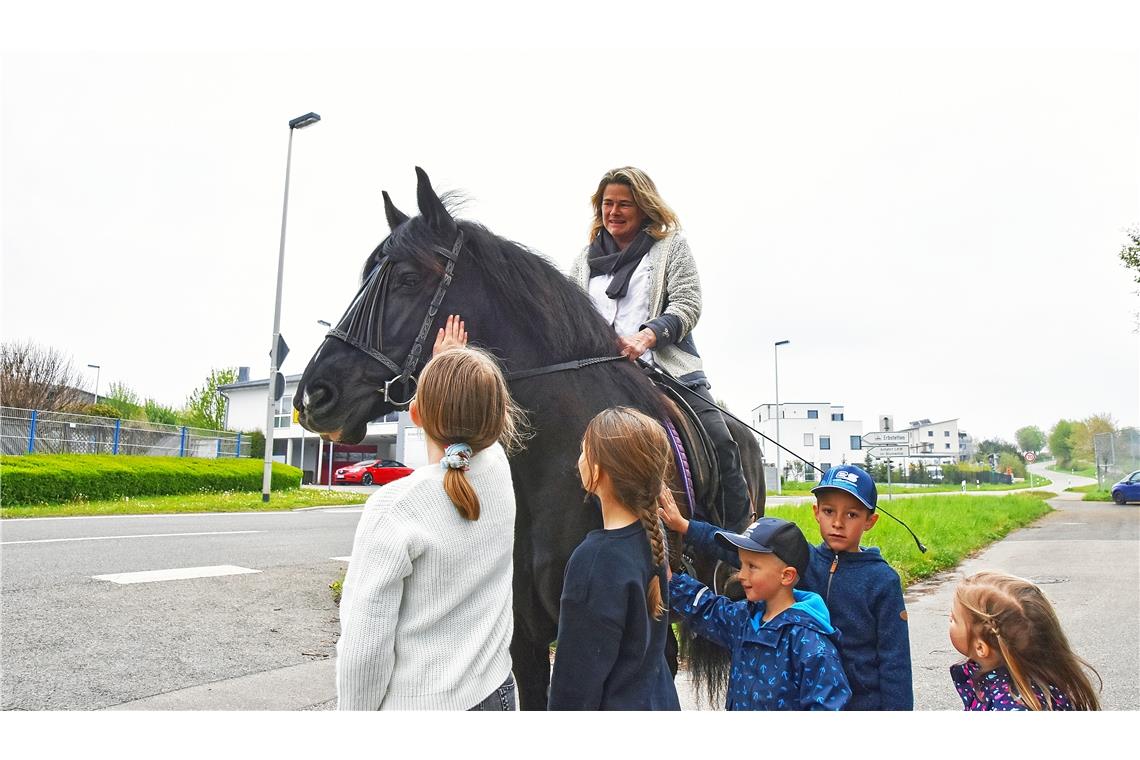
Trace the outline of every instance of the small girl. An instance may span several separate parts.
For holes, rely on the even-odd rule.
[[[429,463],[370,496],[357,528],[340,608],[342,634],[339,641],[336,679],[339,709],[515,710],[510,646],[513,631],[512,572],[515,500],[505,447],[519,444],[518,414],[494,358],[478,350],[457,347],[441,352],[442,333],[433,359],[422,369],[417,393],[409,408],[412,421],[424,430]],[[462,346],[462,329],[449,319],[450,343]]]
[[[980,572],[962,581],[957,587],[950,619],[949,635],[954,647],[969,659],[951,667],[952,678],[967,711],[1078,710],[1099,710],[1099,700],[1083,667],[1097,673],[1089,664],[1072,651],[1053,608],[1037,586],[1026,580],[996,572]]]
[[[603,528],[590,532],[572,554],[566,567],[560,609],[557,646],[548,702],[550,710],[680,710],[679,700],[665,655],[666,635],[670,637],[665,539],[656,508],[671,453],[661,424],[632,408],[618,407],[603,411],[591,420],[584,435],[578,466],[583,488],[600,500]]]

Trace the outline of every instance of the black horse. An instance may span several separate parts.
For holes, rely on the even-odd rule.
[[[556,635],[565,562],[588,531],[601,527],[600,512],[585,505],[576,465],[582,435],[589,420],[601,410],[621,403],[663,418],[672,406],[638,367],[629,361],[607,361],[548,371],[554,365],[617,355],[615,332],[594,309],[588,295],[539,255],[495,235],[476,223],[454,219],[422,170],[417,167],[419,217],[408,218],[383,193],[390,233],[364,262],[362,288],[337,327],[330,331],[305,370],[293,402],[303,426],[329,440],[352,443],[362,440],[368,422],[404,405],[414,390],[415,377],[430,353],[430,341],[449,313],[461,314],[470,328],[471,340],[496,355],[507,373],[512,395],[527,412],[534,438],[510,461],[517,503],[513,585],[515,624],[511,653],[523,709],[545,709],[549,677],[549,646]],[[730,420],[730,428],[740,445],[755,512],[762,515],[764,491],[760,450],[750,432]],[[711,467],[708,457],[692,457],[698,492]],[[687,510],[684,487],[674,484],[683,510]]]

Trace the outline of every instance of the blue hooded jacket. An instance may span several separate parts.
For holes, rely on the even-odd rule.
[[[670,580],[670,602],[672,610],[685,618],[694,632],[731,651],[731,670],[725,706],[727,710],[842,710],[852,695],[835,645],[840,633],[830,624],[827,608],[818,594],[794,590],[795,604],[766,622],[762,620],[765,609],[765,602],[733,601],[712,591],[686,574],[677,573]]]
[[[824,542],[812,548],[807,572],[797,585],[797,589],[814,592],[824,598],[832,624],[843,634],[840,651],[852,693],[847,710],[913,710],[913,693],[908,624],[900,578],[875,547],[864,547],[858,552],[835,553]],[[699,555],[719,559],[735,567],[739,567],[739,555],[714,541],[717,526],[691,519],[685,542]]]

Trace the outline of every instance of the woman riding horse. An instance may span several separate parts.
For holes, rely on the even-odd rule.
[[[602,177],[591,200],[594,214],[589,245],[577,256],[569,276],[589,293],[596,308],[617,332],[620,352],[634,362],[639,358],[659,365],[692,391],[684,399],[695,410],[714,445],[721,483],[720,513],[714,521],[733,529],[740,527],[752,509],[741,465],[740,451],[710,393],[710,386],[692,335],[701,313],[702,297],[696,263],[686,239],[679,233],[679,218],[660,196],[652,179],[639,168],[625,167],[611,170]]]

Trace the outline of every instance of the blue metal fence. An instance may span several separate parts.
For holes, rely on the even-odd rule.
[[[0,407],[0,452],[7,454],[40,453],[88,453],[163,456],[188,456],[206,458],[249,456],[251,440],[239,433],[102,417],[6,407]]]

